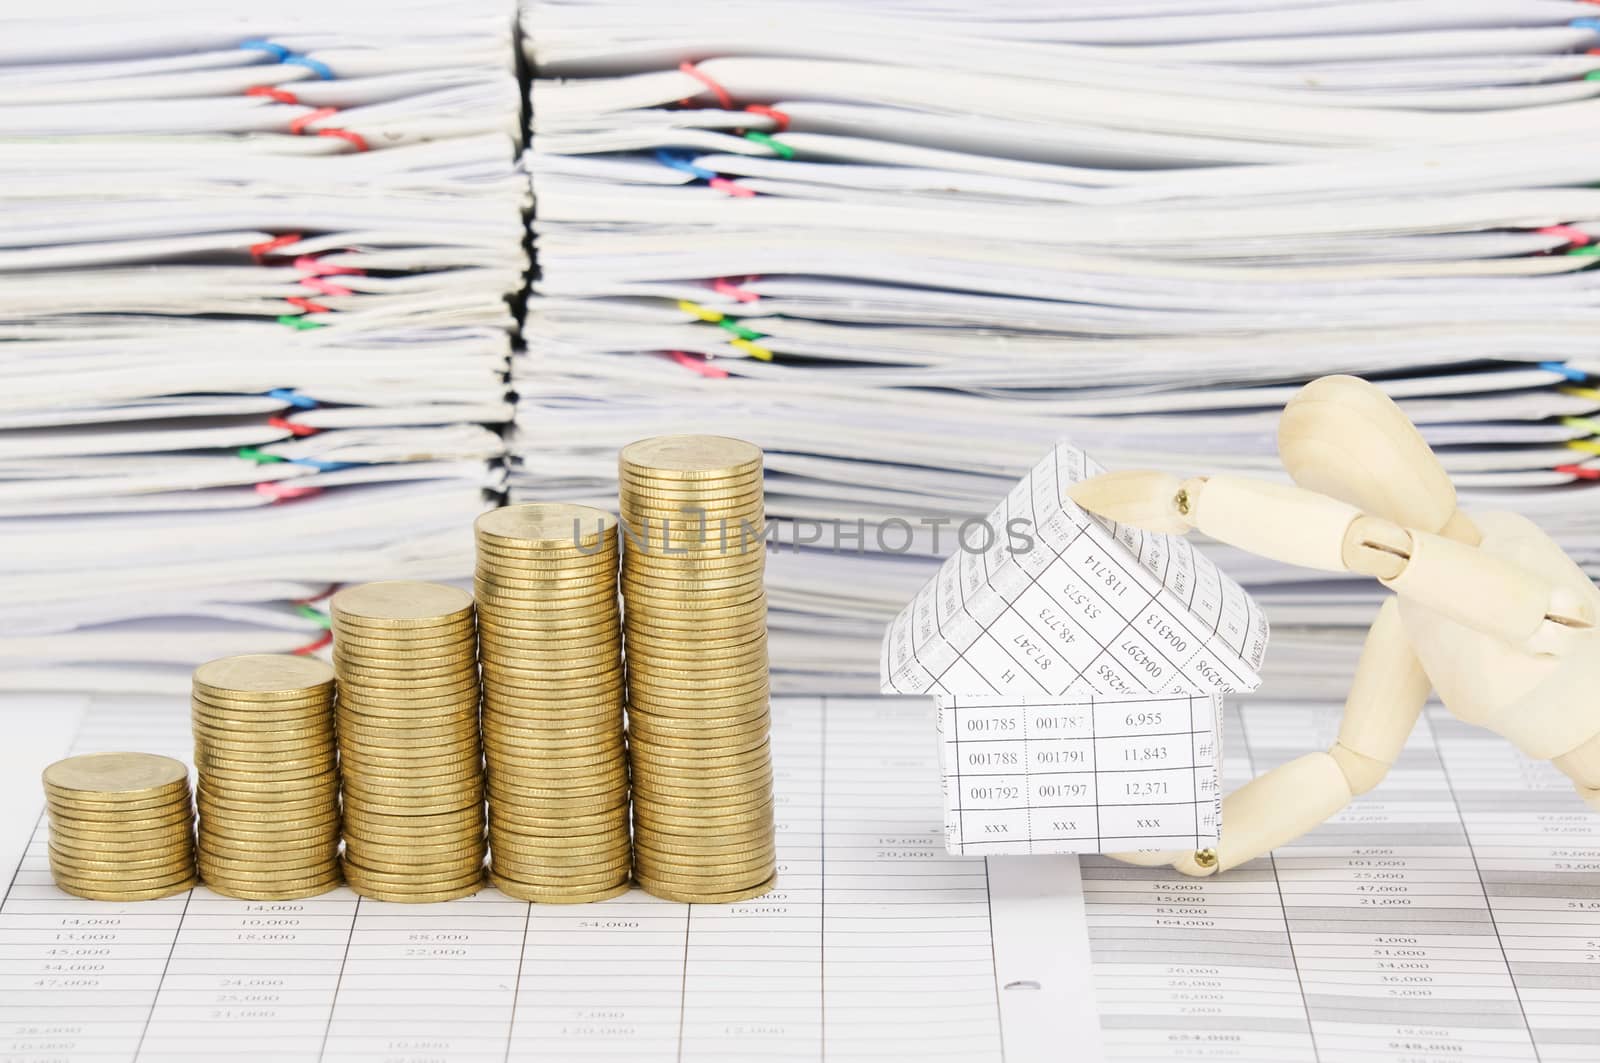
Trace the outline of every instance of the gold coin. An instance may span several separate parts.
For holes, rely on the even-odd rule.
[[[479,703],[479,693],[470,687],[466,691],[450,695],[400,700],[393,698],[384,700],[351,693],[341,699],[340,720],[351,715],[357,723],[370,722],[375,726],[392,727],[404,727],[404,720],[413,719],[437,722],[477,713]]]
[[[242,845],[268,845],[280,842],[289,845],[325,838],[330,835],[337,836],[341,828],[341,816],[335,811],[315,819],[281,822],[237,821],[212,817],[203,822],[200,833],[211,839],[222,839]]]
[[[765,668],[750,674],[711,675],[694,678],[669,675],[663,676],[636,667],[628,675],[629,705],[644,706],[657,716],[669,717],[674,709],[689,715],[698,706],[708,714],[720,713],[731,707],[750,707],[771,696]]]
[[[613,621],[601,625],[585,626],[547,639],[537,632],[525,634],[503,635],[498,632],[488,632],[480,644],[480,655],[486,659],[506,654],[532,656],[612,648],[620,653],[622,630],[621,622]]]
[[[484,792],[481,786],[442,788],[438,793],[428,794],[411,792],[372,794],[352,788],[346,794],[347,807],[352,805],[369,812],[381,814],[426,816],[460,810],[463,803],[478,803],[484,800]]]
[[[486,656],[482,664],[485,673],[500,679],[531,679],[535,681],[548,677],[556,681],[587,676],[602,678],[614,673],[620,679],[622,669],[621,646],[612,646],[601,650],[589,652],[584,655],[548,655],[529,657],[506,655]]]
[[[51,848],[48,853],[48,859],[52,866],[59,866],[71,872],[81,871],[105,874],[124,882],[139,877],[163,878],[163,872],[175,869],[183,869],[193,873],[193,863],[192,854],[185,852],[165,857],[136,860],[112,860],[84,857]]]
[[[636,794],[633,804],[635,820],[663,833],[746,828],[758,823],[764,824],[773,822],[774,803],[770,796],[764,802],[732,812],[722,813],[716,810],[708,810],[706,814],[692,814],[679,807],[665,808],[646,799],[641,801]]]
[[[370,634],[352,629],[334,630],[333,645],[336,651],[357,654],[375,652],[386,655],[414,652],[446,652],[472,643],[477,624],[469,617],[436,627],[420,629],[410,636]]]
[[[167,860],[178,858],[192,849],[193,835],[191,831],[184,831],[170,838],[154,842],[120,843],[102,843],[86,842],[52,833],[48,836],[47,847],[77,859],[96,861],[102,860],[111,861]]]
[[[545,887],[558,886],[584,887],[605,885],[627,875],[631,865],[625,856],[594,867],[578,867],[568,870],[553,867],[547,869],[536,862],[519,861],[502,853],[498,859],[491,850],[491,867],[495,874],[511,878],[525,886]]]
[[[596,839],[526,839],[499,833],[491,838],[491,844],[501,853],[524,861],[537,862],[542,860],[549,861],[551,867],[571,868],[595,863],[610,864],[619,858],[627,860],[630,852],[630,838],[624,832]]]
[[[598,832],[627,829],[629,806],[626,794],[615,797],[610,803],[580,814],[569,811],[501,804],[490,809],[490,831],[504,831],[520,836],[554,839],[593,835]]]
[[[47,792],[46,797],[49,807],[61,809],[64,813],[79,817],[96,817],[125,814],[146,814],[180,807],[189,804],[191,795],[187,783],[174,793],[155,798],[124,802],[69,798],[53,792]]]
[[[586,904],[610,899],[628,892],[632,884],[625,879],[610,886],[585,890],[568,890],[561,887],[552,888],[528,886],[497,875],[491,870],[490,881],[500,892],[513,899],[550,904]]]
[[[309,897],[315,897],[339,888],[345,883],[341,876],[335,876],[316,884],[282,890],[261,889],[260,885],[233,884],[229,882],[206,882],[205,888],[224,897],[230,897],[245,901],[289,901]]]
[[[693,834],[674,834],[655,831],[644,822],[635,826],[635,843],[660,853],[692,856],[729,851],[770,851],[775,849],[775,831],[762,823],[738,832],[724,831],[710,831]]]
[[[714,527],[725,514],[753,515],[758,522],[764,515],[764,493],[759,484],[749,487],[711,489],[700,491],[676,491],[622,480],[619,484],[619,498],[624,516],[623,523],[628,527],[630,536],[644,517],[663,516],[677,521],[681,520],[699,524],[702,519]]]
[[[622,734],[622,721],[620,712],[609,712],[570,718],[557,711],[544,716],[523,718],[490,713],[483,722],[483,734],[489,738],[507,744],[518,742],[549,742],[558,743],[575,742]]]
[[[375,881],[389,880],[403,883],[420,884],[426,879],[457,879],[483,866],[481,854],[475,855],[470,852],[445,861],[434,860],[426,867],[410,861],[391,865],[362,863],[348,856],[343,861],[347,871],[353,866],[365,878]]]
[[[480,589],[506,596],[524,595],[537,602],[582,601],[592,599],[604,599],[607,595],[616,593],[616,571],[608,566],[596,566],[589,572],[577,572],[545,575],[505,570],[485,571],[480,568],[475,574],[475,585]]]
[[[753,648],[726,652],[708,649],[698,656],[688,652],[670,655],[652,653],[647,646],[629,650],[630,662],[648,678],[683,678],[694,680],[706,675],[738,677],[763,674],[768,667],[768,648],[763,640],[753,644]]]
[[[345,833],[368,842],[391,844],[413,840],[419,844],[441,844],[447,841],[458,841],[475,836],[482,838],[485,826],[485,811],[482,803],[449,813],[429,815],[389,814],[373,809],[347,810],[345,817]]]
[[[696,887],[686,888],[652,879],[636,872],[635,884],[648,893],[659,898],[679,903],[720,904],[730,904],[754,898],[770,891],[776,884],[776,874],[757,884],[745,887],[719,891]]]
[[[619,543],[613,534],[603,542],[593,542],[578,548],[570,546],[552,549],[506,546],[480,538],[475,541],[477,572],[522,569],[532,571],[581,571],[604,567],[615,562],[620,556]]]
[[[197,773],[196,800],[206,797],[219,803],[236,804],[243,808],[253,808],[258,806],[285,807],[336,795],[338,780],[337,772],[330,770],[319,775],[296,779],[289,783],[279,780],[258,781],[209,778],[205,772]]]
[[[565,594],[540,597],[532,594],[478,587],[477,597],[485,615],[485,630],[495,633],[517,628],[532,628],[542,625],[555,628],[565,628],[574,623],[589,624],[608,622],[620,607],[614,603],[615,599],[603,593],[584,598],[574,598]]]
[[[475,673],[478,651],[475,642],[464,649],[455,649],[446,654],[430,653],[416,653],[383,657],[364,653],[337,651],[333,654],[334,665],[342,683],[357,683],[366,678],[389,680],[405,678],[432,679],[451,677],[463,678]]]
[[[332,669],[324,662],[313,657],[288,654],[257,654],[226,657],[201,664],[193,673],[194,692],[212,700],[219,699],[225,703],[248,702],[296,701],[304,698],[316,688],[329,687],[333,680]]]
[[[743,440],[711,435],[675,435],[653,437],[627,444],[619,453],[619,467],[625,475],[642,472],[652,479],[697,481],[750,474],[761,468],[763,457],[761,449]]]
[[[198,701],[194,702],[190,721],[204,724],[222,730],[262,733],[280,728],[297,729],[311,729],[323,724],[333,716],[334,700],[331,690],[328,696],[312,709],[290,713],[259,714],[249,713],[227,713],[203,709]]]
[[[192,821],[193,813],[187,804],[174,811],[157,816],[136,819],[129,816],[99,817],[83,819],[66,816],[54,808],[47,810],[51,828],[66,831],[91,832],[111,832],[135,835],[150,831],[158,831],[187,824]]]
[[[189,777],[187,768],[176,759],[151,754],[113,752],[72,756],[55,762],[44,769],[41,779],[48,793],[61,793],[69,797],[80,796],[93,800],[138,801],[161,798],[177,790],[186,791]]]
[[[667,730],[654,730],[637,719],[629,732],[630,741],[654,751],[668,754],[679,753],[697,755],[716,753],[723,755],[732,755],[747,751],[766,741],[770,730],[769,721],[757,720],[738,729],[730,728],[723,732],[677,733]]]
[[[622,646],[620,627],[600,633],[599,637],[547,641],[516,639],[501,640],[495,637],[484,644],[482,655],[486,663],[503,663],[526,667],[536,667],[555,664],[560,667],[572,667],[566,661],[590,665],[620,658]]]
[[[77,889],[129,891],[142,891],[166,888],[191,880],[196,873],[193,865],[179,865],[148,874],[119,871],[103,872],[90,872],[51,863],[52,879],[62,888],[73,887]]]
[[[526,733],[501,734],[497,732],[484,738],[486,753],[492,757],[510,757],[516,759],[554,759],[565,760],[573,758],[621,756],[624,750],[624,740],[620,726],[606,733],[543,741]]]
[[[737,650],[756,644],[765,644],[768,630],[767,620],[764,616],[741,624],[699,630],[684,628],[665,628],[645,622],[630,624],[627,630],[627,643],[632,654],[642,649],[658,655]]]
[[[386,630],[420,628],[458,620],[472,611],[471,596],[460,589],[442,584],[417,581],[380,581],[341,589],[330,600],[330,610],[335,622]]]
[[[315,756],[275,759],[269,756],[255,757],[242,754],[219,755],[203,747],[197,747],[195,760],[198,771],[208,776],[215,782],[226,780],[247,782],[276,780],[285,782],[318,776],[332,770],[337,761],[332,748]]]
[[[655,865],[645,861],[636,862],[634,873],[640,881],[647,881],[664,888],[699,891],[713,895],[748,887],[770,879],[775,871],[775,861],[767,860],[746,868],[724,874],[718,873],[698,874],[692,869]]]
[[[397,745],[390,751],[385,751],[380,747],[363,747],[349,746],[341,751],[341,770],[343,774],[362,774],[371,771],[382,773],[407,772],[422,775],[452,770],[470,770],[482,762],[481,743],[473,736],[467,740],[439,746],[423,745],[412,747]]]
[[[546,711],[568,711],[574,716],[584,715],[590,710],[621,711],[624,684],[619,677],[603,676],[600,681],[576,690],[563,690],[553,695],[544,694],[536,687],[525,684],[502,684],[487,677],[484,682],[485,716],[492,711],[510,711],[524,709],[531,713]]]
[[[159,899],[185,892],[199,884],[198,878],[191,875],[188,879],[170,885],[138,890],[101,889],[58,881],[57,885],[62,891],[85,899],[116,902],[128,902]]]
[[[629,725],[640,730],[691,738],[737,732],[764,722],[770,727],[771,717],[768,699],[762,698],[737,707],[708,709],[698,715],[680,710],[680,715],[658,714],[645,703],[630,705],[628,711]]]
[[[616,520],[611,514],[591,507],[565,503],[532,503],[503,507],[481,514],[474,523],[474,532],[480,542],[518,547],[535,547],[561,549],[597,542],[616,532]]]
[[[758,493],[764,491],[764,470],[757,464],[728,474],[688,477],[661,475],[660,470],[620,461],[618,476],[619,495],[628,492],[646,491],[690,494]]]
[[[50,825],[50,835],[59,844],[85,848],[120,847],[125,846],[130,849],[153,845],[159,846],[177,844],[179,839],[187,837],[191,828],[186,821],[155,829],[136,831],[125,831],[120,829],[98,830],[70,828],[53,821]]]
[[[448,862],[467,858],[475,854],[480,864],[486,851],[486,838],[481,835],[474,839],[429,843],[390,841],[373,842],[360,837],[347,837],[345,842],[347,857],[365,866],[412,863],[424,869],[433,867],[436,862]]]
[[[635,844],[635,854],[639,863],[653,870],[655,877],[669,878],[690,877],[701,879],[748,875],[759,870],[764,878],[775,864],[775,848],[771,845],[742,848],[734,847],[722,852],[713,852],[708,849],[688,853],[659,850],[647,844]]]
[[[615,795],[619,798],[626,794],[628,786],[626,764],[622,763],[608,771],[589,773],[583,778],[575,781],[538,776],[513,770],[497,773],[492,765],[487,776],[487,784],[491,802],[500,797],[533,801],[548,804],[563,800],[580,800],[584,802],[606,796]]]
[[[314,743],[322,740],[332,732],[334,716],[331,712],[319,716],[316,720],[303,724],[282,725],[277,724],[233,726],[202,718],[192,718],[191,732],[205,735],[218,742],[259,746],[270,744]]]
[[[359,700],[386,702],[403,704],[412,699],[424,699],[469,694],[477,685],[476,669],[458,669],[450,674],[412,679],[397,677],[380,677],[367,673],[351,675],[341,681],[341,691]]]
[[[616,814],[618,807],[627,805],[628,795],[626,788],[597,794],[581,795],[565,799],[524,797],[513,794],[500,794],[493,797],[490,819],[491,832],[499,826],[509,829],[521,829],[528,825],[559,825],[589,822],[592,816],[608,817]]]
[[[742,794],[759,791],[772,793],[772,779],[770,773],[755,773],[729,785],[699,788],[677,785],[676,780],[669,781],[654,777],[650,772],[635,773],[634,789],[648,801],[653,801],[663,806],[688,800],[718,801],[732,799]]]
[[[347,864],[346,881],[353,891],[371,899],[408,903],[432,903],[470,895],[481,890],[487,877],[483,871],[463,873],[452,878],[408,880],[404,879],[377,879]]]
[[[736,596],[711,598],[704,595],[688,596],[678,593],[657,594],[649,587],[623,585],[625,630],[644,626],[663,630],[687,628],[698,631],[712,631],[743,626],[767,617],[764,590],[756,586]]]

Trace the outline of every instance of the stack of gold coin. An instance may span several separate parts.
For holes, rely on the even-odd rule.
[[[220,659],[201,665],[193,674],[192,719],[197,774],[198,862],[204,883],[218,893],[242,899],[277,900],[313,896],[340,885],[338,857],[340,822],[334,726],[335,675],[327,664],[313,658],[289,655],[247,655]]]
[[[622,570],[627,664],[629,757],[632,775],[636,883],[655,896],[686,902],[725,903],[761,894],[774,885],[775,863],[765,595],[763,470],[762,451],[749,443],[720,437],[678,436],[642,440],[622,449],[619,465],[622,519],[627,528]]]
[[[618,549],[616,519],[599,510],[573,505],[535,504],[503,508],[478,518],[476,581],[484,688],[483,728],[489,787],[491,875],[500,890],[519,899],[564,903],[599,900],[627,891],[630,865],[627,768],[622,719],[623,681],[617,583]]]
[[[335,666],[339,682],[338,736],[344,801],[345,877],[356,893],[379,900],[422,903],[468,896],[482,888],[485,851],[485,822],[476,627],[472,597],[463,590],[434,583],[391,581],[346,588],[332,597]]]
[[[56,885],[68,893],[97,900],[132,901],[165,897],[197,885],[194,852],[194,819],[187,767],[175,759],[144,753],[99,753],[70,757],[48,766],[42,774],[50,827],[49,862]]]

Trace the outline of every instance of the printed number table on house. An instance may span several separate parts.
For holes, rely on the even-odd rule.
[[[1097,852],[1133,848],[1203,847],[1215,843],[1220,824],[1218,723],[1223,693],[1255,689],[1268,638],[1267,619],[1247,593],[1184,539],[1129,528],[1091,515],[1065,497],[1071,484],[1104,471],[1081,451],[1062,441],[1021,480],[989,516],[980,535],[971,534],[891,624],[884,641],[881,665],[885,693],[932,694],[939,703],[947,844],[954,853]]]

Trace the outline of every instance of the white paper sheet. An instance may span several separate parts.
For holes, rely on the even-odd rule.
[[[778,783],[780,886],[764,898],[728,906],[675,905],[637,893],[587,906],[529,906],[488,889],[471,899],[422,907],[360,901],[346,889],[298,902],[256,903],[228,900],[202,889],[161,901],[121,906],[73,899],[50,885],[41,832],[22,854],[0,852],[17,869],[0,910],[0,1038],[8,1062],[72,1059],[169,1060],[615,1060],[630,1063],[709,1060],[930,1060],[1053,1063],[1066,1043],[1084,1063],[1099,1059],[1081,896],[1074,857],[956,859],[942,852],[930,709],[925,700],[794,698],[775,702],[773,736]],[[6,762],[19,794],[5,805],[0,839],[22,844],[38,811],[37,771],[65,751],[73,699],[15,701],[0,707],[5,725],[24,736]],[[75,743],[78,750],[135,748],[186,756],[188,715],[182,698],[96,700]]]

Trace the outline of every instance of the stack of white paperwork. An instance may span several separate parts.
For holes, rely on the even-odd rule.
[[[1589,269],[1600,228],[1600,155],[1586,133],[1600,117],[1599,37],[1591,4],[1521,0],[1471,5],[1338,3],[1009,5],[1002,11],[906,1],[872,8],[766,0],[737,6],[534,1],[523,13],[532,84],[533,237],[540,267],[524,320],[528,352],[512,365],[519,405],[511,495],[606,501],[613,493],[615,447],[646,434],[694,430],[746,437],[768,449],[768,510],[783,541],[769,562],[775,666],[797,686],[870,685],[881,627],[951,551],[959,521],[979,513],[1053,440],[1067,435],[1110,467],[1276,474],[1275,414],[1304,380],[1347,371],[1372,377],[1419,423],[1472,506],[1509,506],[1540,520],[1592,571],[1600,571],[1595,480],[1600,276]],[[1312,684],[1343,669],[1355,629],[1370,620],[1378,590],[1221,553],[1217,558],[1256,594],[1280,632],[1274,663]]]
[[[516,167],[521,122],[511,7],[493,0],[441,8],[421,1],[338,0],[303,10],[178,2],[147,10],[78,1],[0,14],[0,333],[0,542],[8,591],[0,605],[0,653],[9,686],[159,688],[198,661],[224,653],[311,650],[323,639],[324,616],[312,603],[334,583],[376,578],[450,578],[471,572],[470,522],[503,483],[501,427],[512,415],[505,379],[515,323],[506,299],[521,288],[527,267],[522,231],[528,188]]]

